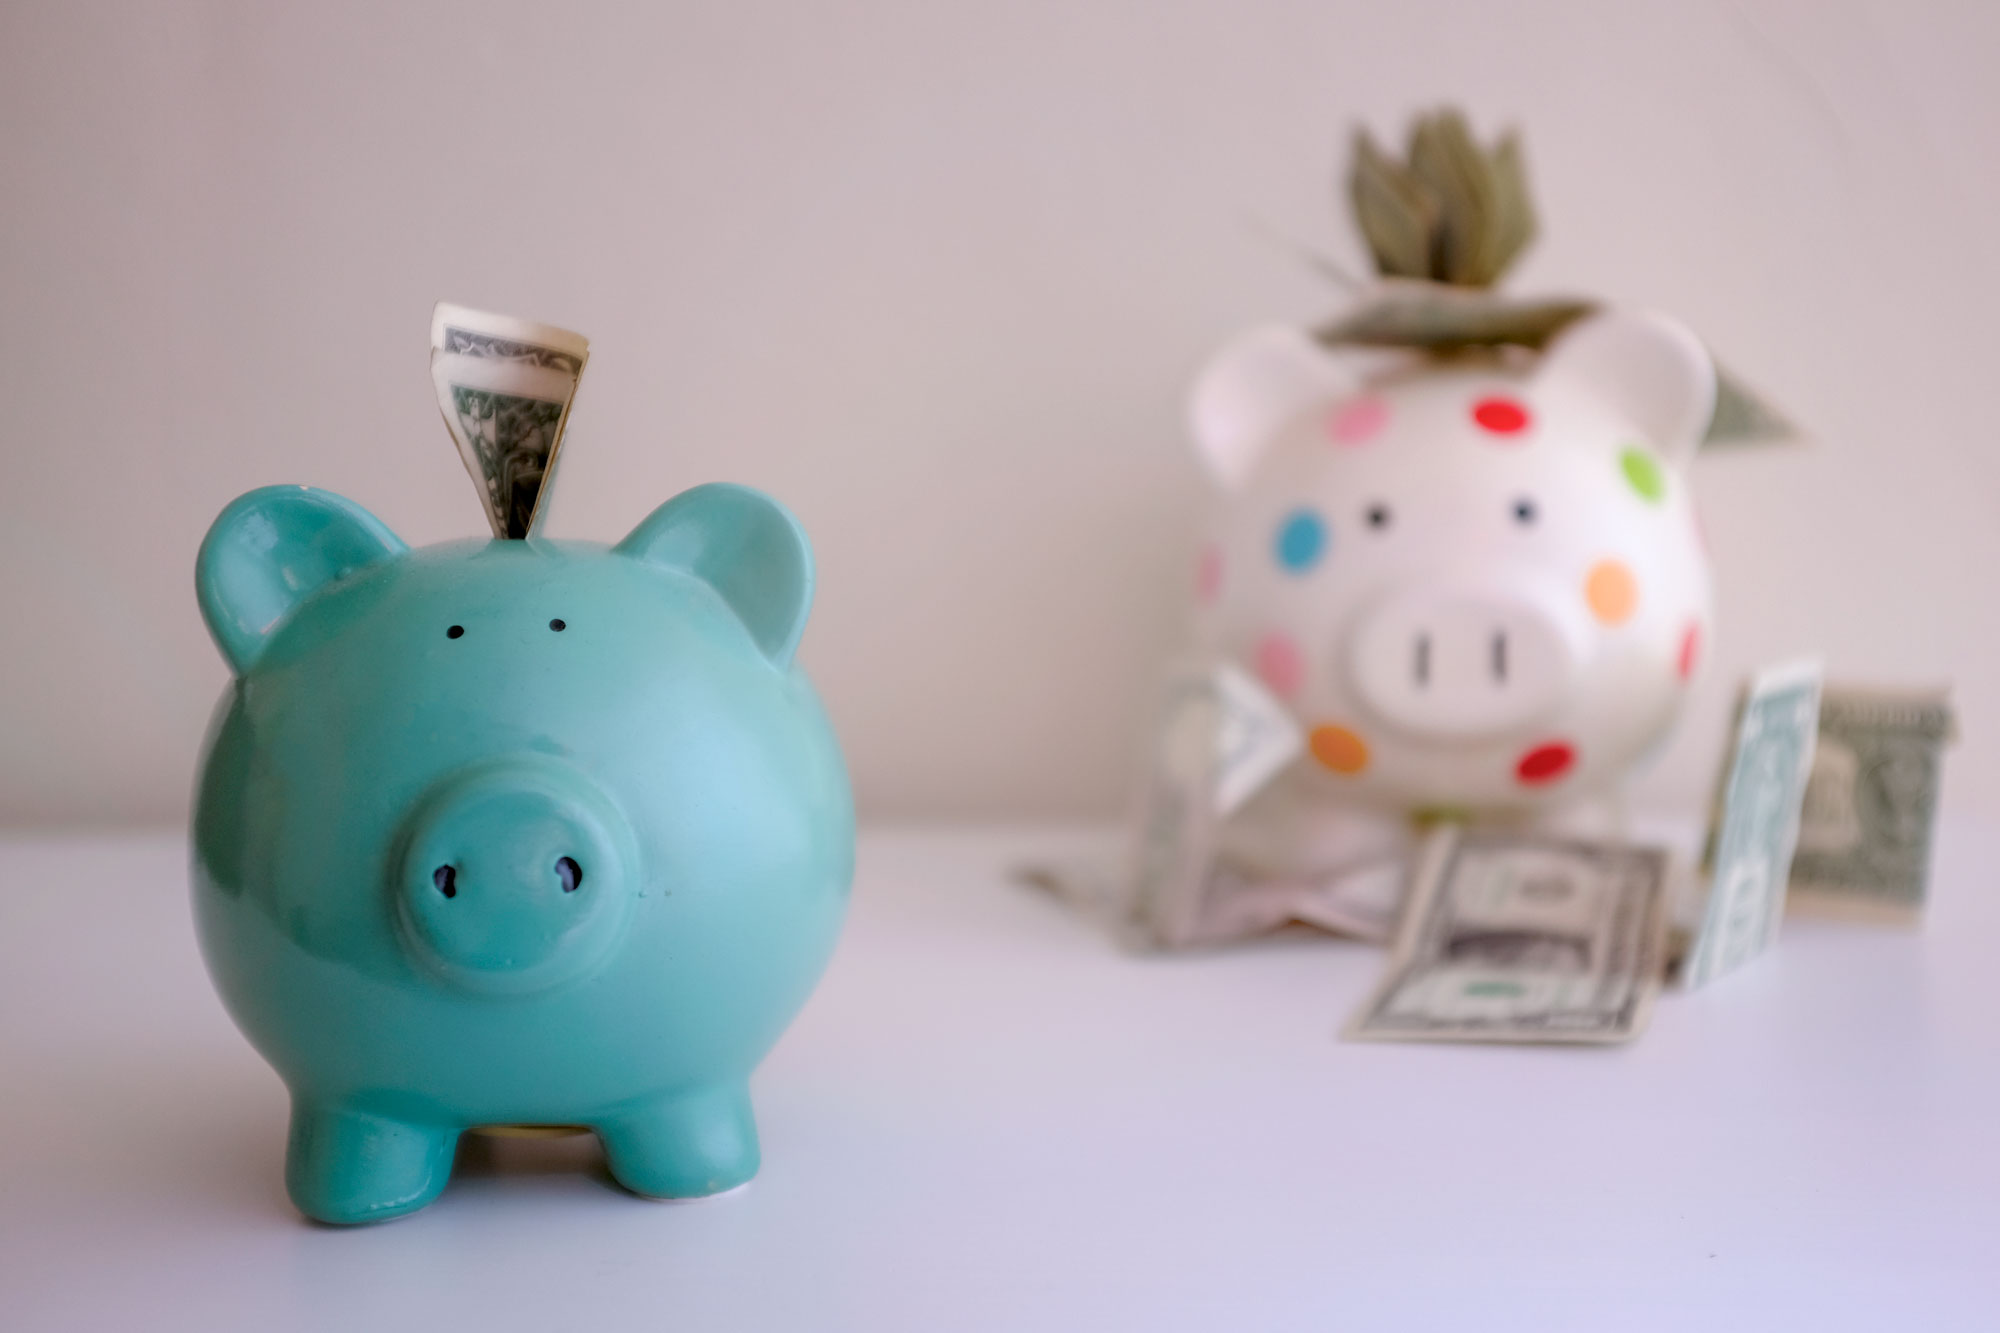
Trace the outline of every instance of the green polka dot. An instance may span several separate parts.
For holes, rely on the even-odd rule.
[[[1666,491],[1666,479],[1661,466],[1652,454],[1641,448],[1634,446],[1625,449],[1620,456],[1620,467],[1626,479],[1637,493],[1648,502],[1657,503],[1663,499]]]

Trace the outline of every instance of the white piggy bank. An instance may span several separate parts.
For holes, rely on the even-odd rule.
[[[1652,314],[1610,311],[1576,322],[1540,357],[1524,351],[1416,361],[1365,376],[1294,328],[1255,331],[1228,348],[1200,375],[1191,404],[1193,437],[1223,493],[1197,578],[1205,648],[1255,674],[1293,713],[1309,740],[1308,781],[1333,805],[1393,811],[1446,807],[1473,812],[1530,810],[1604,788],[1667,732],[1702,656],[1711,613],[1710,580],[1684,473],[1714,408],[1715,372],[1703,347],[1679,324]]]

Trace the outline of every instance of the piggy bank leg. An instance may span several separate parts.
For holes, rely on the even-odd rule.
[[[718,1194],[749,1182],[760,1165],[760,1153],[747,1087],[740,1085],[683,1093],[638,1104],[617,1119],[597,1126],[611,1175],[633,1193],[664,1199],[693,1199]]]
[[[399,1121],[344,1105],[317,1103],[295,1096],[287,1156],[287,1190],[295,1206],[309,1217],[325,1223],[350,1224],[387,1220],[419,1209],[436,1197],[448,1180],[460,1131]]]

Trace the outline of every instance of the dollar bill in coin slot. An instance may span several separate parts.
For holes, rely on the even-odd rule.
[[[489,525],[496,539],[526,539],[544,518],[573,398],[588,356],[588,340],[578,333],[534,321],[441,303],[434,308],[431,332],[431,373],[440,409],[464,463],[480,493]]]

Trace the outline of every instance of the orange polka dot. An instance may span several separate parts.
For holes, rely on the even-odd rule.
[[[1346,775],[1357,774],[1365,768],[1369,760],[1368,746],[1358,734],[1344,727],[1329,724],[1316,727],[1310,735],[1310,749],[1316,760],[1331,771]]]
[[[1585,586],[1586,599],[1594,615],[1604,623],[1614,625],[1629,619],[1637,607],[1639,591],[1636,579],[1628,567],[1620,561],[1608,559],[1596,563],[1588,573]]]

